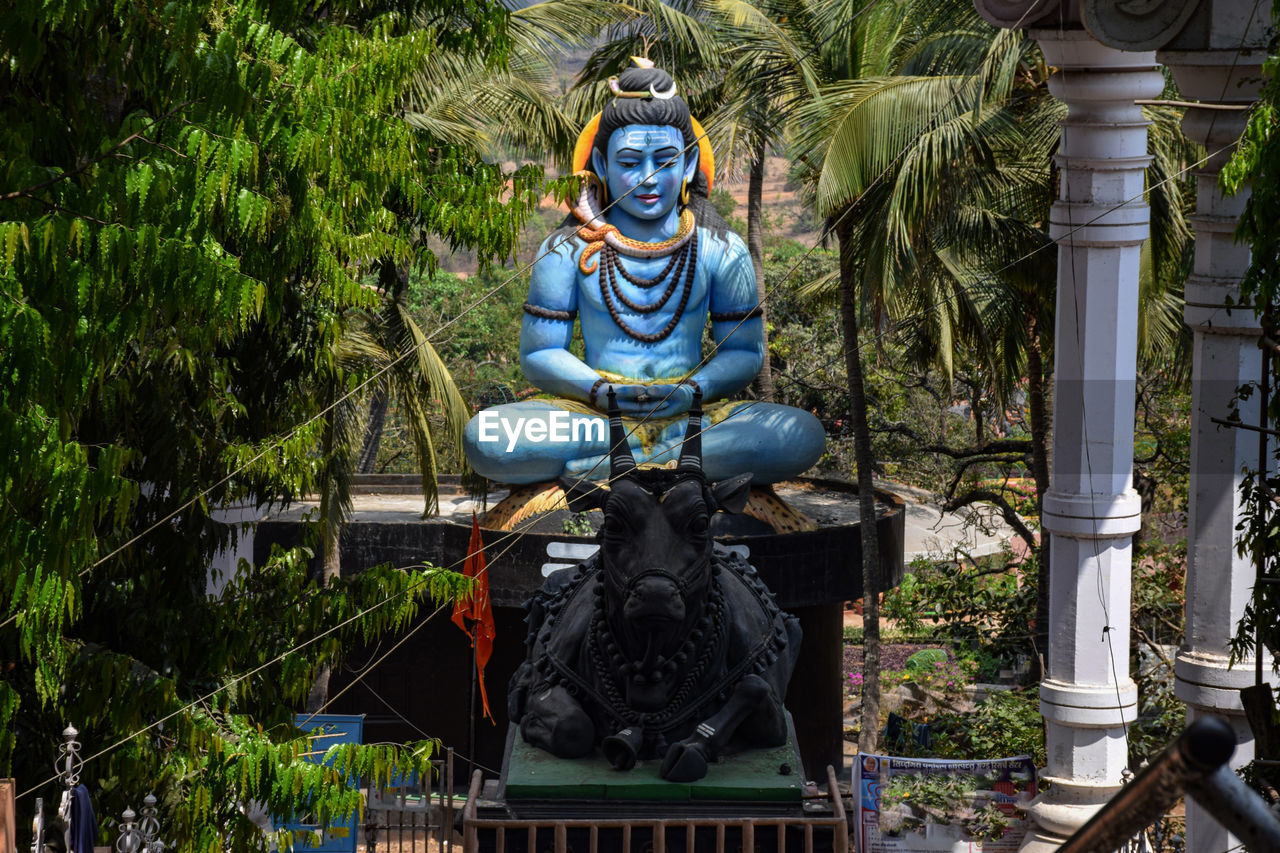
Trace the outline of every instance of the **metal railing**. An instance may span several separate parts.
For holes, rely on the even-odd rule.
[[[430,778],[417,784],[381,791],[371,790],[363,828],[364,844],[362,849],[368,853],[451,853],[455,849],[453,826],[458,804],[454,791],[454,749],[448,748],[443,759],[431,762]]]
[[[512,849],[558,853],[639,853],[643,850],[654,853],[708,851],[753,851],[759,849],[813,853],[818,849],[846,853],[850,850],[848,820],[833,768],[827,767],[828,797],[832,810],[830,815],[741,817],[529,819],[479,817],[477,810],[483,778],[479,770],[473,774],[463,814],[463,853],[478,853],[482,850],[507,853]],[[585,850],[569,843],[571,835],[585,842]]]
[[[1215,717],[1202,717],[1187,727],[1179,737],[1122,789],[1059,849],[1058,853],[1109,853],[1121,848],[1165,813],[1185,794],[1190,796],[1252,851],[1280,851],[1280,819],[1271,813],[1266,803],[1226,766],[1236,744],[1234,731],[1227,723]]]

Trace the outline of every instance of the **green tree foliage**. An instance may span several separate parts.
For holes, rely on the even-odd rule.
[[[510,255],[521,223],[540,195],[540,170],[506,171],[404,119],[404,99],[416,72],[444,51],[500,66],[507,53],[507,11],[485,0],[381,4],[280,2],[106,3],[17,1],[0,18],[0,450],[0,587],[5,593],[0,631],[0,773],[19,777],[20,812],[28,814],[66,722],[77,724],[88,753],[115,747],[87,764],[84,778],[101,794],[100,812],[113,815],[154,787],[181,849],[247,849],[263,843],[235,806],[258,800],[280,815],[308,802],[319,813],[351,812],[360,805],[342,770],[384,776],[392,764],[421,763],[428,749],[347,748],[333,754],[345,766],[327,770],[301,761],[310,748],[290,723],[319,667],[336,659],[347,641],[404,626],[427,600],[445,601],[466,586],[448,571],[382,568],[322,585],[309,579],[306,551],[276,553],[267,566],[241,571],[212,601],[206,597],[208,559],[235,534],[210,518],[218,506],[288,499],[314,490],[325,469],[322,408],[369,376],[368,361],[346,358],[340,345],[355,320],[379,310],[379,292],[360,286],[377,264],[428,267],[427,235],[492,258]]]

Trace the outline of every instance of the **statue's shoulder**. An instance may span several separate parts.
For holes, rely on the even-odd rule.
[[[540,279],[546,282],[554,281],[568,283],[576,280],[579,259],[587,244],[577,233],[577,225],[566,224],[552,231],[544,240],[538,250],[533,268],[533,276],[536,281]]]
[[[698,234],[699,242],[698,251],[700,258],[715,268],[729,268],[745,261],[750,264],[750,255],[744,240],[734,231],[728,228],[716,228],[700,225]]]

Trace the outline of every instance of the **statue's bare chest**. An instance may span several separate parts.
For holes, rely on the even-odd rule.
[[[578,272],[578,304],[583,313],[591,313],[602,319],[607,316],[624,332],[641,339],[659,335],[666,337],[692,319],[700,328],[706,321],[709,276],[704,264],[699,264],[696,253],[690,251],[659,258],[640,258],[618,255],[606,256],[596,255],[596,268],[590,273]]]

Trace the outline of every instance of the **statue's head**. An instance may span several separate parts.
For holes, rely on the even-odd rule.
[[[666,215],[680,202],[683,191],[691,198],[706,199],[712,167],[710,148],[670,75],[645,60],[636,60],[641,67],[631,67],[609,82],[614,96],[584,132],[575,156],[579,168],[588,167],[606,184],[607,198],[616,200],[619,207],[636,218],[656,219]]]

